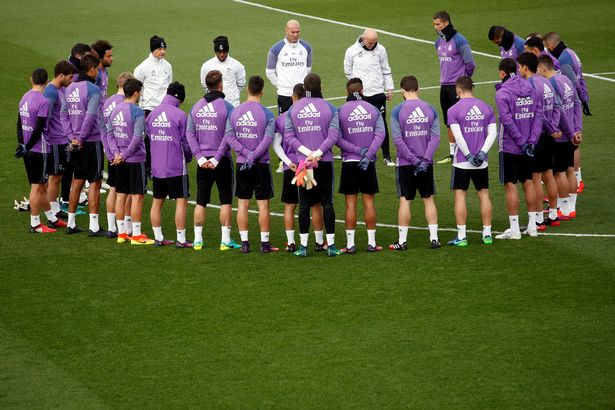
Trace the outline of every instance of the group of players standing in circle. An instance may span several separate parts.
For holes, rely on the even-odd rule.
[[[399,237],[390,250],[406,250],[411,204],[418,192],[424,203],[431,248],[440,248],[433,168],[434,156],[440,141],[440,122],[437,110],[419,97],[420,85],[415,76],[404,76],[399,83],[404,101],[392,109],[390,121],[386,122],[386,102],[392,99],[394,85],[387,54],[375,30],[366,29],[344,56],[347,102],[338,109],[322,98],[320,77],[312,72],[312,47],[300,37],[300,24],[292,19],[285,26],[285,37],[270,48],[265,72],[278,94],[278,117],[261,104],[265,82],[259,75],[247,79],[243,65],[229,55],[229,39],[221,35],[214,40],[215,57],[202,64],[201,81],[206,91],[187,114],[178,107],[185,101],[185,87],[173,79],[172,68],[165,58],[167,43],[156,35],[150,39],[150,55],[134,71],[117,77],[117,94],[107,97],[107,69],[113,61],[112,47],[107,41],[73,47],[70,60],[57,63],[51,82],[41,67],[31,74],[32,87],[19,102],[17,157],[23,157],[31,188],[31,232],[46,233],[64,226],[67,234],[79,233],[76,220],[80,192],[88,180],[89,235],[113,238],[122,243],[202,249],[205,218],[214,182],[220,198],[221,250],[237,249],[250,253],[248,209],[252,197],[257,198],[261,253],[279,250],[269,243],[269,200],[274,196],[269,152],[271,145],[280,159],[287,250],[297,256],[307,256],[310,224],[315,228],[315,251],[324,251],[330,256],[355,253],[356,206],[361,193],[368,238],[367,252],[377,252],[375,194],[379,192],[375,156],[382,147],[385,165],[396,167]],[[447,11],[435,13],[433,23],[439,37],[434,44],[440,61],[441,107],[450,145],[450,155],[437,163],[452,163],[451,189],[455,192],[455,214],[458,232],[448,245],[466,247],[466,193],[472,181],[478,194],[483,227],[482,243],[491,244],[492,205],[489,196],[488,153],[497,138],[500,156],[500,181],[504,184],[510,225],[497,239],[521,239],[517,182],[523,185],[528,213],[527,235],[536,236],[537,232],[575,218],[577,189],[581,192],[578,147],[582,139],[581,112],[590,115],[589,100],[578,57],[552,32],[543,38],[535,32],[525,41],[499,25],[491,27],[488,36],[501,50],[496,98],[500,126],[490,105],[473,96],[474,62],[468,41],[454,29]],[[342,163],[339,192],[345,196],[346,247],[338,248],[335,243],[333,145],[340,147]],[[187,164],[194,158],[197,163],[197,203],[194,214],[194,241],[186,240],[186,218],[189,187]],[[160,225],[165,198],[175,199],[176,241],[165,240]],[[143,201],[149,175],[153,180],[153,201],[150,214],[154,240],[141,231]],[[98,218],[104,154],[108,160],[107,231],[99,225]],[[65,221],[58,200],[60,182],[69,168],[72,179]],[[231,239],[232,196],[238,197],[237,221],[240,244]],[[294,214],[298,204],[299,246],[295,242]],[[397,150],[396,162],[390,158],[389,130]],[[547,218],[543,213],[543,182],[549,203]],[[240,103],[240,91],[247,85],[247,101]],[[46,212],[47,225],[40,223],[40,210]]]

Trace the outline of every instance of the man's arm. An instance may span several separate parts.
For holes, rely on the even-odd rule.
[[[237,62],[237,64],[236,83],[239,90],[240,92],[245,87],[246,83],[246,72],[245,68],[241,63]]]
[[[73,131],[69,113],[68,114],[68,109],[67,102],[63,99],[61,104],[60,117],[61,124],[67,139],[67,143],[71,143],[75,139],[76,139],[74,131]]]
[[[391,130],[394,142],[397,148],[397,156],[405,159],[414,165],[418,162],[418,158],[414,155],[405,143],[402,136],[402,132],[398,117],[398,111],[394,110],[391,116]]]
[[[380,63],[382,73],[384,80],[384,85],[385,91],[389,92],[394,89],[394,84],[392,75],[392,71],[389,64],[388,60],[388,56],[385,48],[381,46],[382,48]]]
[[[269,51],[267,59],[266,68],[266,76],[275,87],[277,87],[278,81],[276,70],[278,55],[275,51],[273,47]]]
[[[186,139],[190,148],[192,153],[197,160],[199,165],[201,165],[206,162],[206,159],[201,151],[200,146],[196,132],[196,128],[191,111],[188,116],[186,131]]]
[[[574,91],[574,128],[573,126],[574,133],[581,132],[583,127],[582,121],[582,104],[576,90],[572,90]]]
[[[465,75],[472,78],[475,69],[475,65],[473,57],[469,43],[466,40],[459,48],[459,53],[463,60],[465,68]]]
[[[494,121],[488,125],[488,130],[487,137],[480,151],[487,153],[491,148],[495,141],[497,136],[497,125]]]
[[[209,69],[207,65],[207,63],[204,63],[201,68],[200,73],[200,82],[204,90],[207,90],[206,80],[206,76],[209,71]]]
[[[286,166],[290,166],[292,162],[288,157],[285,152],[282,146],[282,143],[283,137],[281,133],[275,133],[273,141],[273,149],[275,153]]]
[[[99,90],[88,96],[88,103],[85,118],[82,124],[81,131],[78,136],[77,139],[79,143],[83,142],[83,139],[90,134],[97,118],[99,111],[99,107],[101,95]]]
[[[236,151],[237,154],[246,157],[250,152],[239,140],[236,136],[234,127],[232,126],[230,115],[227,121],[225,131],[224,139],[232,149]]]
[[[344,58],[344,73],[347,79],[351,79],[352,78],[353,66],[353,62],[352,47],[350,47],[346,50]]]
[[[333,114],[328,128],[327,137],[321,144],[317,150],[316,154],[320,153],[320,155],[315,155],[318,157],[322,156],[323,153],[330,151],[335,144],[339,138],[339,119],[337,110],[331,105],[331,109],[333,110]]]
[[[519,148],[526,143],[526,140],[520,132],[513,120],[513,114],[510,109],[508,102],[503,96],[496,93],[496,103],[500,117],[500,122],[513,141]]]
[[[540,137],[542,131],[544,119],[544,115],[542,101],[542,95],[538,93],[534,88],[533,90],[533,98],[536,103],[536,107],[535,114],[532,124],[530,137],[528,140],[529,143],[536,145]]]
[[[386,134],[385,133],[384,120],[382,115],[378,110],[378,117],[376,122],[374,138],[368,149],[366,156],[371,160],[375,160],[378,149],[380,148],[384,140]]]
[[[268,119],[263,138],[254,150],[253,153],[253,157],[256,161],[267,152],[272,143],[275,130],[275,121],[274,117],[270,113],[270,117]]]
[[[132,133],[132,137],[129,145],[119,152],[123,160],[134,154],[134,153],[144,139],[145,135],[144,128],[145,128],[144,121],[144,116],[140,115],[135,118],[134,121]]]
[[[38,109],[36,113],[37,117],[36,123],[34,129],[26,146],[26,150],[30,151],[42,138],[42,135],[46,125],[49,112],[47,100],[45,100]]]
[[[285,127],[284,132],[284,139],[287,145],[292,148],[296,151],[301,153],[306,156],[310,156],[311,150],[302,144],[302,143],[296,136],[294,126],[292,122],[291,116],[291,112],[289,111],[286,117]]]
[[[433,157],[439,145],[440,141],[440,127],[439,116],[436,110],[432,106],[432,111],[434,114],[434,119],[430,131],[430,136],[426,150],[424,159],[428,160],[431,164],[433,161]]]

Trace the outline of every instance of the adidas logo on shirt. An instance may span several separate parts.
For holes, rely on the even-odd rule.
[[[112,111],[114,110],[116,106],[116,102],[114,100],[107,108],[104,112],[104,117],[107,118],[111,115]]]
[[[476,105],[473,105],[466,115],[465,120],[469,121],[476,120],[484,120],[485,116]]]
[[[553,92],[549,86],[545,83],[543,86],[544,90],[543,91],[543,97],[544,99],[553,98],[554,96]]]
[[[79,89],[77,88],[71,92],[66,98],[67,102],[75,103],[80,102],[80,96]]]
[[[429,118],[423,112],[420,107],[416,107],[412,113],[409,116],[406,122],[408,124],[422,123],[426,123],[429,122]]]
[[[352,112],[348,118],[348,121],[357,121],[371,119],[372,115],[365,110],[365,109],[362,105],[358,105]]]
[[[251,111],[248,111],[240,117],[236,123],[236,126],[240,127],[241,126],[257,126],[257,122],[255,120]]]
[[[564,82],[564,94],[563,98],[566,99],[568,99],[572,97],[573,95],[573,91],[571,87],[569,86],[567,82]]]
[[[113,118],[112,123],[113,126],[124,127],[128,126],[124,118],[123,113],[121,110],[117,115]]]
[[[529,97],[525,97],[517,98],[516,105],[517,106],[521,106],[532,105],[534,104],[533,99],[531,96],[527,96]]]
[[[306,118],[316,118],[321,116],[321,114],[316,108],[313,103],[310,103],[301,109],[297,116],[297,118],[301,119]]]
[[[153,120],[152,125],[153,127],[164,128],[170,128],[171,126],[170,122],[167,117],[165,112],[163,111],[162,113],[158,115],[154,121]]]
[[[214,108],[212,103],[211,102],[204,106],[196,113],[196,117],[201,118],[207,117],[211,117],[213,118],[217,117],[217,113]]]
[[[28,107],[28,102],[26,101],[19,109],[19,115],[23,117],[30,117]]]

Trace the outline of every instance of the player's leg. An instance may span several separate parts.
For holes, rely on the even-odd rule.
[[[223,157],[215,170],[205,170],[207,174],[212,174],[215,180],[219,195],[220,206],[221,204],[219,218],[221,233],[221,239],[219,249],[224,251],[228,250],[241,248],[241,245],[237,244],[231,237],[232,216],[232,209],[231,205],[235,188],[235,174],[232,161],[227,157]],[[207,192],[211,193],[211,184]]]
[[[80,194],[85,182],[85,179],[78,179],[74,177],[71,185],[69,199],[69,203],[67,225],[67,234],[71,234],[81,232],[81,229],[77,228],[76,223],[76,214],[79,201]]]
[[[170,244],[173,241],[165,241],[164,236],[162,230],[162,210],[165,202],[165,198],[158,198],[154,196],[150,210],[150,220],[155,239],[154,246],[161,246]]]
[[[398,166],[396,169],[396,176],[397,194],[399,198],[398,217],[398,241],[395,242],[389,245],[389,250],[407,250],[407,238],[411,216],[410,202],[415,198],[416,190],[413,184],[413,179],[411,178],[414,168],[409,166]]]
[[[354,194],[355,195],[345,195],[345,219],[346,237],[347,239],[346,246],[340,250],[345,253],[352,254],[356,253],[355,239],[356,219],[356,207],[357,203],[358,195]]]
[[[187,241],[186,236],[186,227],[187,209],[188,197],[175,198],[176,205],[175,210],[176,241],[176,248],[189,248],[194,247],[192,243]]]
[[[575,193],[582,193],[584,190],[584,185],[582,177],[581,168],[581,156],[580,147],[578,147],[574,152],[574,170],[575,176],[577,183],[577,192]]]
[[[455,217],[457,229],[457,237],[447,243],[450,245],[461,247],[466,247],[468,244],[466,232],[467,211],[466,202],[466,198],[467,194],[466,190],[458,189],[454,189],[454,207]]]
[[[249,239],[248,232],[249,226],[248,211],[250,200],[248,199],[242,199],[238,199],[237,222],[238,229],[240,234],[240,238],[242,243],[242,247],[241,249],[242,253],[249,253]]]
[[[568,219],[572,219],[576,218],[576,211],[577,189],[578,187],[574,167],[569,167],[566,171],[566,177],[568,184],[568,193],[569,191],[568,200],[568,207],[567,212],[563,215]],[[579,150],[577,149],[575,153]]]
[[[154,240],[148,238],[142,231],[142,214],[147,181],[145,161],[141,163],[134,163],[128,164],[130,172],[130,186],[129,188],[131,196],[132,238],[131,236],[131,245],[154,245]]]
[[[434,196],[436,192],[434,176],[433,175],[433,165],[429,165],[426,171],[414,176],[414,171],[412,175],[415,179],[415,184],[421,197],[423,200],[425,208],[425,217],[428,224],[430,245],[433,250],[441,247],[438,236],[438,214]]]
[[[492,243],[491,225],[492,223],[492,204],[490,198],[489,191],[488,187],[477,191],[477,195],[479,199],[480,205],[480,210],[483,227],[482,238],[483,243],[488,245]]]
[[[368,243],[367,252],[376,252],[382,250],[381,246],[377,245],[376,240],[376,233],[377,215],[375,207],[375,194],[362,193],[362,201],[364,212],[364,220],[366,225],[368,238]]]
[[[521,234],[519,226],[519,216],[518,212],[519,202],[517,187],[516,183],[512,182],[507,182],[504,186],[505,189],[506,205],[509,218],[509,228],[502,234],[496,236],[496,239],[521,239]]]

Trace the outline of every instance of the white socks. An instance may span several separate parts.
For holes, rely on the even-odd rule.
[[[108,229],[112,232],[116,232],[116,217],[115,213],[107,213]]]
[[[100,228],[99,225],[98,214],[89,213],[89,229],[93,232],[98,232]]]
[[[60,206],[58,202],[56,201],[52,201],[54,202],[50,202],[51,210],[54,214],[60,212]]]
[[[399,226],[398,231],[399,232],[398,241],[399,244],[403,244],[403,243],[407,242],[408,228],[409,230],[408,226]]]
[[[510,229],[512,234],[520,234],[519,219],[518,215],[509,215]]]
[[[314,231],[316,244],[317,243],[320,244],[323,244],[324,240],[324,231],[320,230],[321,231]]]
[[[373,230],[368,229],[367,231],[368,237],[368,245],[370,245],[374,247],[376,246],[376,231],[375,229]]]
[[[142,234],[141,229],[141,222],[132,222],[132,237],[139,236]]]
[[[491,226],[490,225],[488,226],[483,225],[483,234],[482,232],[483,238],[488,236],[492,236],[491,230]]]
[[[306,234],[300,233],[300,245],[306,247],[308,246],[309,234],[310,233],[304,233]]]
[[[458,235],[457,233],[457,238],[460,240],[466,239],[466,225],[457,225]]]
[[[31,222],[31,227],[35,227],[39,225],[40,225],[40,215],[32,215],[30,216]]]
[[[152,229],[154,233],[154,236],[155,240],[159,241],[163,241],[164,239],[164,237],[162,231],[162,227],[156,227],[152,226]]]
[[[178,242],[181,243],[185,243],[186,241],[186,229],[181,229],[183,230],[176,230],[176,237]]]
[[[346,233],[347,239],[346,246],[347,248],[351,248],[355,246],[355,230],[348,230],[347,228]]]
[[[449,155],[453,156],[455,152],[456,144],[454,143],[449,143]]]
[[[268,232],[260,232],[261,242],[269,242],[269,237],[270,233]]]
[[[438,224],[430,224],[428,225],[430,237],[430,241],[436,240],[437,242],[438,238],[438,234],[437,232],[438,228]]]
[[[332,234],[328,233],[326,234],[327,242],[328,246],[334,245],[335,239],[335,235],[334,233]]]
[[[203,237],[202,235],[203,231],[203,227],[201,226],[194,226],[194,242],[203,242]]]
[[[295,230],[286,230],[287,242],[290,246],[290,244],[294,244],[295,242],[294,236]]]
[[[44,211],[45,215],[48,220],[52,222],[56,222],[57,221],[57,217],[56,217],[54,212],[50,209],[49,211]]]
[[[247,230],[245,231],[239,231],[240,235],[240,238],[242,242],[244,242],[248,241],[248,232]]]
[[[231,242],[231,238],[230,235],[231,231],[231,227],[229,226],[221,226],[221,242],[225,243],[227,244]],[[201,228],[201,233],[202,231],[202,226]],[[201,240],[202,242],[202,238],[201,236]]]
[[[68,214],[67,227],[71,228],[75,228],[76,226],[76,213],[72,213],[68,212]]]

